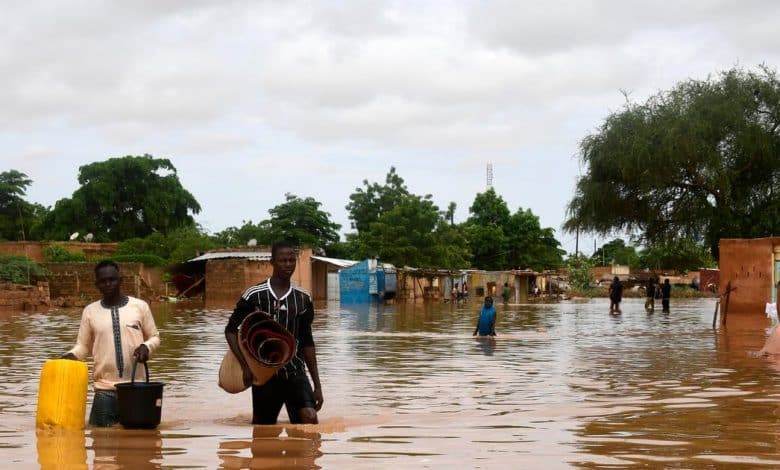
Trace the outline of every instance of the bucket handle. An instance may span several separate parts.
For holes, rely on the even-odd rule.
[[[137,359],[133,358],[133,364],[131,378],[131,384],[135,384],[136,368],[138,363]],[[145,366],[146,383],[149,383],[149,373],[148,366],[147,362],[143,362],[144,368]]]

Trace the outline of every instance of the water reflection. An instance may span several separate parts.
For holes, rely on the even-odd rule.
[[[248,441],[244,440],[233,440],[220,443],[219,457],[222,462],[221,468],[228,469],[317,469],[322,468],[315,463],[316,459],[323,455],[320,449],[321,443],[321,434],[315,431],[307,430],[306,426],[291,426],[286,427],[280,426],[254,426],[252,430],[252,439]],[[240,456],[244,453],[248,448],[250,456]]]
[[[90,448],[94,454],[94,464],[93,468],[106,470],[121,469],[158,469],[162,467],[157,461],[162,458],[162,438],[159,430],[126,430],[118,428],[92,428],[90,435],[92,442]]]
[[[36,443],[38,462],[42,470],[54,470],[63,468],[76,469],[87,469],[86,439],[83,431],[57,430],[40,430],[36,432]]]
[[[476,337],[475,341],[478,347],[484,355],[488,356],[492,356],[495,350],[496,344],[496,339],[493,337]]]

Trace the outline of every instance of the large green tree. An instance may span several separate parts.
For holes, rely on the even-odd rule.
[[[271,237],[275,240],[284,239],[291,241],[299,245],[325,249],[339,240],[338,230],[342,227],[331,220],[329,213],[320,209],[321,203],[310,197],[303,198],[287,193],[285,202],[274,207],[269,210],[270,218],[265,224]]]
[[[470,216],[466,223],[469,245],[473,256],[474,266],[481,269],[493,270],[514,269],[532,269],[538,271],[562,267],[564,250],[560,249],[560,242],[555,238],[553,229],[541,227],[538,217],[529,209],[520,208],[512,215],[503,198],[492,188],[477,195],[470,209]]]
[[[0,174],[0,239],[16,241],[30,239],[30,230],[46,214],[46,209],[41,205],[31,203],[25,200],[26,191],[32,182],[27,175],[16,170],[8,170]]]
[[[505,230],[508,245],[507,259],[510,267],[524,269],[529,268],[539,272],[547,269],[559,269],[563,264],[563,256],[565,252],[560,246],[560,242],[556,239],[552,228],[542,228],[538,217],[529,209],[520,208],[509,218]]]
[[[473,256],[473,263],[476,268],[489,270],[500,270],[509,268],[508,257],[508,238],[505,231],[510,218],[510,212],[506,203],[502,197],[496,193],[494,189],[490,188],[485,192],[477,194],[469,210],[470,216],[466,222],[469,245],[470,250]]]
[[[363,188],[356,188],[354,193],[349,196],[350,200],[346,207],[349,213],[349,217],[352,222],[352,228],[360,232],[368,230],[371,223],[377,221],[381,215],[393,209],[405,197],[410,194],[403,180],[392,166],[386,176],[384,184],[369,183],[367,179],[363,181]]]
[[[195,224],[192,215],[200,212],[200,206],[192,194],[182,186],[174,166],[169,159],[158,159],[149,155],[115,158],[80,166],[78,180],[80,186],[71,197],[60,200],[41,226],[43,236],[50,239],[65,239],[71,232],[94,233],[95,240],[122,240],[135,237],[145,237],[154,232],[168,233],[184,227],[191,227]]]
[[[603,245],[596,250],[592,256],[592,259],[597,266],[608,266],[615,264],[629,266],[632,268],[638,268],[640,265],[640,259],[635,247],[627,244],[623,239],[617,238]]]
[[[617,230],[638,234],[644,243],[652,245],[680,239],[692,240],[707,247],[716,259],[719,238],[768,236],[780,234],[780,83],[774,70],[763,66],[754,72],[736,68],[704,80],[688,80],[667,91],[660,92],[643,103],[627,103],[623,109],[608,116],[597,132],[584,138],[580,145],[580,154],[587,172],[578,180],[574,196],[569,205],[565,229],[573,232],[578,229],[604,234]]]

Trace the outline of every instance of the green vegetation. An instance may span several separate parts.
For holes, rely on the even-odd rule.
[[[53,244],[46,248],[43,252],[44,259],[49,262],[84,262],[88,260],[86,256],[82,251],[70,252],[61,245],[59,244]]]
[[[118,241],[136,237],[145,237],[157,232],[166,234],[181,228],[194,226],[194,220],[191,214],[198,214],[200,206],[193,196],[182,187],[173,164],[167,159],[156,159],[149,155],[115,158],[80,166],[78,179],[80,186],[71,197],[58,200],[54,208],[44,216],[35,233],[37,239],[66,240],[72,232],[93,233],[95,241]]]
[[[11,170],[0,173],[0,240],[20,241],[28,239],[31,228],[37,225],[41,217],[45,214],[46,210],[43,206],[27,202],[23,198],[29,185],[33,182],[27,175],[16,170]]]
[[[572,232],[578,230],[606,234],[616,230],[637,234],[644,245],[666,247],[681,240],[706,248],[714,259],[718,259],[718,243],[721,238],[760,237],[780,233],[780,96],[780,84],[775,71],[763,66],[755,72],[735,68],[708,80],[688,80],[641,103],[627,102],[623,109],[608,116],[597,132],[584,138],[580,145],[580,154],[587,171],[578,181],[574,196],[569,205],[565,229]]]
[[[42,267],[25,256],[5,255],[0,255],[0,281],[11,282],[17,284],[32,285],[36,280],[45,278],[47,273]]]

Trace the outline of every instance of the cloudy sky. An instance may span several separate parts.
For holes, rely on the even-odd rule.
[[[776,69],[780,63],[780,1],[554,1],[318,2],[214,0],[71,1],[3,2],[0,27],[0,170],[17,169],[33,179],[27,200],[49,205],[77,190],[78,166],[116,156],[150,154],[172,160],[183,184],[203,206],[197,220],[210,232],[268,217],[268,209],[284,201],[285,192],[316,199],[348,231],[347,198],[364,180],[381,181],[393,165],[414,194],[431,194],[440,207],[457,202],[456,222],[464,220],[475,194],[486,189],[486,164],[493,164],[493,186],[513,210],[530,207],[545,227],[553,227],[567,252],[574,251],[574,236],[560,231],[580,168],[577,143],[624,103],[623,90],[638,102],[687,78],[703,78],[738,65],[750,69],[763,62]],[[592,250],[593,237],[583,236],[579,247]]]

